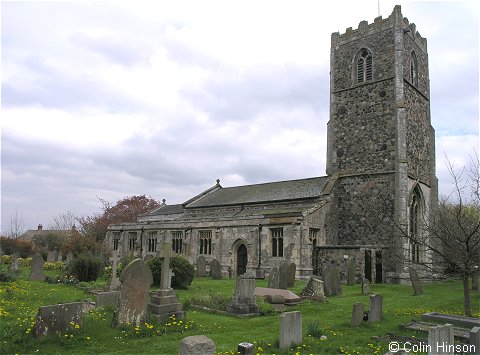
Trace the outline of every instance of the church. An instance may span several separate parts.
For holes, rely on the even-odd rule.
[[[406,236],[420,236],[426,232],[425,221],[438,199],[438,183],[435,173],[435,136],[430,117],[430,97],[427,42],[418,32],[415,25],[402,15],[400,6],[396,6],[388,18],[377,17],[372,24],[361,20],[357,29],[347,28],[343,35],[338,32],[331,34],[330,76],[330,115],[327,127],[327,176],[223,188],[219,179],[211,187],[181,204],[167,205],[165,201],[156,209],[137,217],[137,222],[109,224],[106,241],[111,250],[142,257],[162,255],[162,241],[171,239],[172,255],[182,255],[195,266],[200,255],[208,261],[219,260],[224,275],[236,276],[249,272],[259,278],[269,274],[270,270],[285,261],[295,263],[297,279],[321,274],[327,264],[336,263],[345,274],[347,260],[354,258],[357,280],[364,278],[376,283],[389,282],[398,283],[407,278],[407,267],[412,264],[422,265],[433,257]]]

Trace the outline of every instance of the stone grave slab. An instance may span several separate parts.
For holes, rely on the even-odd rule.
[[[454,355],[454,351],[443,351],[449,349],[449,345],[454,345],[454,341],[453,324],[444,324],[446,325],[441,325],[431,328],[428,333],[428,344],[430,349],[429,354],[443,354]]]
[[[324,287],[324,283],[320,278],[315,276],[311,276],[302,292],[301,297],[321,302],[325,301]]]
[[[280,288],[279,285],[280,272],[278,267],[273,267],[270,273],[268,281],[268,287],[277,289]]]
[[[480,318],[467,317],[459,315],[453,315],[435,312],[430,312],[428,313],[422,314],[421,319],[428,322],[447,323],[452,324],[457,326],[467,328],[469,329],[475,326],[480,326]]]
[[[202,255],[200,255],[197,260],[197,265],[196,276],[201,277],[206,277],[207,275],[207,271],[206,266],[207,268],[207,262],[204,256]]]
[[[83,314],[94,307],[90,304],[85,302],[75,302],[73,303],[69,303],[43,306],[39,307],[37,315],[36,322],[34,329],[34,333],[37,337],[41,336],[52,335],[59,331],[64,331],[71,327],[70,321],[76,324],[82,324]]]
[[[256,303],[255,290],[255,279],[253,275],[246,274],[239,276],[236,280],[236,284],[235,295],[232,303],[227,306],[227,312],[234,314],[244,315],[251,314],[259,314],[259,307]]]
[[[362,295],[366,295],[370,294],[370,281],[367,279],[363,279],[361,285],[361,287]]]
[[[108,306],[112,306],[116,307],[118,303],[120,292],[121,291],[108,291],[104,292],[98,292],[96,295],[95,307]]]
[[[469,333],[469,345],[474,347],[472,348],[470,352],[472,355],[475,354],[480,354],[480,327],[475,326],[471,329]]]
[[[222,271],[220,263],[217,259],[213,259],[210,264],[210,270],[212,279],[222,279]]]
[[[414,295],[419,295],[423,294],[423,289],[420,283],[420,280],[417,271],[413,267],[409,267],[409,275],[414,291]]]
[[[288,264],[287,273],[287,287],[289,288],[294,286],[296,271],[296,264],[292,262]]]
[[[371,322],[376,322],[381,321],[382,317],[383,307],[383,298],[380,294],[370,295],[370,303],[368,321]]]
[[[287,262],[284,262],[280,264],[279,269],[279,287],[277,288],[283,289],[287,289],[289,284],[288,275],[288,269],[289,267]]]
[[[216,350],[214,342],[209,338],[203,335],[197,335],[195,336],[190,336],[183,339],[180,342],[178,355],[216,355]]]
[[[352,327],[357,327],[363,323],[364,311],[364,304],[358,302],[353,304],[352,314],[352,318],[351,323]]]
[[[329,265],[324,268],[323,272],[324,278],[324,286],[325,296],[329,297],[334,296],[342,295],[341,283],[340,279],[340,275],[338,267],[334,265]]]
[[[30,280],[35,281],[44,281],[45,279],[44,268],[44,264],[45,262],[42,256],[38,253],[37,253],[33,255],[31,263],[31,271],[29,276]]]
[[[277,296],[282,296],[285,300],[285,304],[288,305],[293,305],[301,303],[302,299],[297,295],[289,290],[279,289],[266,288],[260,287],[256,287],[255,290],[255,296],[259,296],[264,297],[269,295],[274,296],[279,295]]]
[[[280,315],[280,326],[279,349],[287,349],[293,346],[300,345],[302,344],[302,319],[301,314],[298,310],[293,312],[285,312]]]

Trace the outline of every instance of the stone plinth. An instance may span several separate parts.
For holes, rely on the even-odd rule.
[[[235,314],[259,314],[259,307],[256,303],[255,292],[255,278],[250,275],[245,275],[237,277],[235,294],[233,302],[227,307],[227,312]]]
[[[178,355],[215,355],[216,351],[215,349],[215,345],[213,341],[207,337],[203,335],[199,335],[195,336],[190,336],[185,338],[180,342]]]

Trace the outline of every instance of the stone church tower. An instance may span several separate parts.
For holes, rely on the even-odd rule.
[[[417,31],[415,25],[402,15],[400,6],[396,6],[388,19],[376,18],[372,25],[363,20],[355,31],[349,27],[344,34],[333,33],[331,39],[330,98],[330,119],[328,124],[327,175],[336,181],[330,196],[330,206],[326,219],[326,244],[341,246],[371,246],[370,255],[365,254],[365,262],[383,265],[383,272],[377,276],[377,282],[388,280],[395,282],[410,262],[426,262],[431,256],[407,239],[404,234],[417,235],[424,233],[429,211],[437,202],[437,179],[435,175],[435,147],[434,132],[430,120],[430,94],[428,64],[427,42]]]

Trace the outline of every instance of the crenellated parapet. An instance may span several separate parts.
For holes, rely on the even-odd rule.
[[[401,5],[396,5],[392,13],[388,18],[384,19],[380,16],[374,19],[374,22],[369,24],[368,21],[361,21],[359,24],[357,29],[353,29],[352,27],[348,27],[344,33],[336,32],[331,35],[332,48],[351,42],[360,40],[364,37],[370,36],[387,30],[396,27],[403,31],[404,35],[410,37],[423,52],[427,52],[427,40],[421,36],[419,32],[416,29],[416,25],[413,23],[409,23],[408,18],[404,17],[401,12]]]

